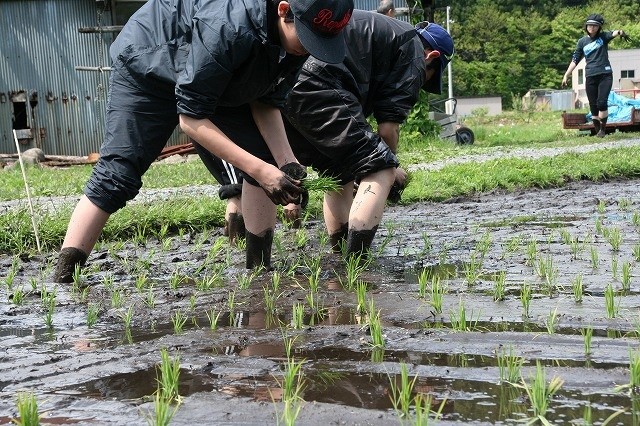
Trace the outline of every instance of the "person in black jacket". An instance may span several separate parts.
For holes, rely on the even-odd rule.
[[[601,138],[607,134],[605,130],[608,117],[608,98],[613,82],[613,73],[608,54],[608,45],[611,40],[618,36],[625,39],[626,35],[623,30],[607,31],[602,31],[605,21],[600,14],[592,14],[587,17],[584,28],[587,35],[579,39],[571,61],[563,77],[561,85],[565,88],[569,77],[582,58],[586,61],[585,71],[586,83],[586,91],[596,135]]]
[[[75,266],[84,264],[109,217],[136,196],[142,184],[141,177],[159,154],[177,125],[191,138],[218,157],[239,167],[250,181],[243,188],[245,203],[244,215],[247,228],[247,267],[269,266],[271,241],[277,205],[300,201],[301,179],[305,172],[289,148],[279,110],[272,105],[270,93],[281,78],[298,71],[307,54],[332,62],[340,62],[344,56],[344,40],[340,32],[349,21],[353,8],[353,0],[207,0],[149,0],[131,17],[110,48],[112,67],[104,140],[100,150],[100,158],[71,217],[53,278],[57,282],[71,282]]]
[[[406,173],[400,168],[396,153],[399,137],[399,126],[406,118],[418,99],[420,88],[435,94],[441,93],[441,75],[454,54],[454,43],[447,31],[436,23],[422,22],[414,27],[403,21],[388,18],[378,13],[356,10],[345,30],[347,53],[344,61],[338,64],[330,64],[311,57],[306,61],[288,97],[284,112],[288,138],[295,154],[301,163],[340,180],[341,191],[324,194],[324,222],[336,252],[346,238],[346,255],[366,254],[369,250],[382,216],[388,195],[393,185],[400,193],[406,182]],[[373,131],[367,120],[372,114],[377,123],[377,131]],[[359,182],[357,193],[353,196],[354,181]]]

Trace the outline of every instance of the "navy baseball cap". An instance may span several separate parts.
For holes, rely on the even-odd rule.
[[[294,22],[298,37],[303,47],[308,51],[311,56],[328,63],[339,63],[343,61],[346,54],[344,37],[341,30],[349,23],[354,7],[353,0],[290,0],[289,4],[294,17]]]
[[[442,90],[442,73],[453,57],[455,52],[453,40],[448,32],[444,28],[437,24],[425,21],[416,24],[415,29],[420,38],[425,48],[438,51],[440,54],[438,63],[439,65],[439,72],[436,71],[431,79],[427,80],[423,85],[423,89],[430,93],[441,94]]]

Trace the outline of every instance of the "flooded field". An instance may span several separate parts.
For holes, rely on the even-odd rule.
[[[273,253],[277,270],[251,276],[244,268],[243,249],[229,246],[218,229],[205,234],[167,236],[161,239],[99,246],[73,286],[49,283],[54,255],[0,257],[0,425],[18,417],[16,398],[28,391],[35,395],[43,424],[154,424],[162,354],[179,363],[177,410],[170,424],[283,424],[296,413],[296,424],[427,424],[425,410],[440,411],[439,424],[518,424],[538,416],[551,424],[640,425],[640,203],[637,197],[638,180],[601,183],[577,182],[558,189],[489,194],[442,203],[428,203],[388,208],[375,241],[375,260],[364,270],[329,252],[320,221],[309,221],[303,229],[277,229]],[[297,370],[292,387],[285,384]]]

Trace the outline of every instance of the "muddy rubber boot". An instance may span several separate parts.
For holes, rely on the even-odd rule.
[[[226,236],[228,236],[230,244],[235,247],[237,239],[245,237],[246,230],[243,217],[240,213],[232,213],[229,216],[229,220],[225,224]]]
[[[601,123],[599,119],[597,118],[593,118],[592,120],[594,127],[594,133],[591,135],[593,136],[597,135],[600,131],[601,127]]]
[[[83,266],[88,258],[88,255],[79,249],[72,247],[61,248],[59,255],[57,264],[54,272],[53,281],[56,283],[69,283],[73,282],[73,275],[77,264],[78,265]]]
[[[248,231],[246,233],[246,268],[251,269],[263,267],[267,270],[271,270],[271,252],[273,237],[273,230],[269,229],[263,237],[255,235]]]
[[[348,223],[346,223],[341,225],[340,229],[336,232],[330,235],[329,234],[329,239],[333,253],[338,254],[342,253],[342,245],[346,242],[348,234]]]
[[[604,118],[600,119],[600,128],[596,136],[602,138],[604,138],[606,134],[606,125],[608,117],[606,118]]]
[[[370,251],[371,245],[378,227],[376,226],[370,230],[358,230],[350,229],[348,233],[347,242],[347,248],[346,255],[347,257],[356,256],[362,256],[363,260],[367,258]]]

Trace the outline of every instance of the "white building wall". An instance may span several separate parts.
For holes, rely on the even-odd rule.
[[[498,115],[502,113],[502,99],[499,97],[457,97],[457,102],[456,111],[459,116],[471,115],[473,110],[484,107],[488,108],[488,116]]]

